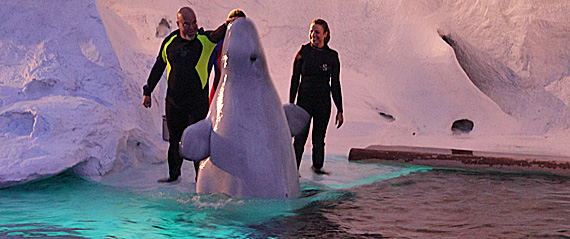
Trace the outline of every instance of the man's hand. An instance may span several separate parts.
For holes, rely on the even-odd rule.
[[[227,26],[234,21],[239,18],[240,18],[239,16],[235,16],[233,17],[232,17],[226,20],[226,23],[225,21],[226,26]]]
[[[150,108],[152,104],[151,96],[144,95],[143,98],[142,105],[147,108]]]
[[[344,120],[343,115],[343,113],[342,112],[338,112],[336,116],[335,125],[336,123],[338,129],[339,128],[342,126]]]

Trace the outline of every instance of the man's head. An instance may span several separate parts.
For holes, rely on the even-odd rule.
[[[183,7],[178,10],[177,17],[177,24],[180,30],[181,36],[183,39],[190,40],[194,39],[197,33],[198,29],[198,27],[195,13],[194,12],[191,8],[187,7]]]

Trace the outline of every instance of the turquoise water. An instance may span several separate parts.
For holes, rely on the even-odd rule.
[[[394,166],[360,163],[349,163],[344,156],[327,156],[325,168],[332,174],[323,176],[310,173],[310,159],[303,160],[300,170],[302,194],[299,198],[286,200],[256,199],[235,199],[222,195],[198,195],[192,192],[193,183],[183,182],[177,185],[143,187],[147,184],[135,177],[135,186],[123,175],[114,181],[125,181],[121,184],[90,181],[66,172],[44,180],[8,188],[0,189],[0,238],[200,238],[466,238],[570,238],[570,178],[545,174],[484,172],[434,169],[416,166]],[[137,175],[138,169],[127,175]]]
[[[22,237],[57,238],[256,238],[281,237],[277,231],[281,230],[288,218],[295,217],[320,202],[349,200],[353,197],[346,189],[404,175],[419,170],[425,170],[425,167],[396,167],[366,164],[348,163],[344,156],[327,156],[327,167],[333,174],[325,176],[316,176],[303,171],[301,180],[302,194],[300,198],[285,200],[259,199],[235,199],[220,195],[199,195],[169,188],[137,189],[105,185],[79,177],[68,171],[47,179],[7,188],[0,189],[0,238],[18,238]],[[265,226],[277,223],[273,229]]]

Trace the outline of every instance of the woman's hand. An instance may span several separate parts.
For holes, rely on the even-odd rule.
[[[344,120],[343,115],[343,113],[342,112],[338,112],[336,116],[335,125],[336,123],[338,129],[339,128],[342,126]]]

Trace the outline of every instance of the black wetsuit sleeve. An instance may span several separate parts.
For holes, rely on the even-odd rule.
[[[147,80],[147,84],[143,86],[143,95],[145,95],[150,96],[156,86],[161,78],[165,69],[167,65],[167,63],[163,60],[162,56],[163,48],[165,47],[167,40],[171,38],[172,34],[166,38],[163,42],[160,49],[159,53],[154,64]]]
[[[217,29],[212,32],[207,36],[210,41],[214,43],[219,43],[220,41],[224,39],[226,33],[227,27],[228,26],[224,23],[225,24],[220,25]],[[220,50],[221,52],[221,49]]]
[[[150,96],[163,74],[165,67],[166,69],[166,64],[167,63],[163,62],[161,55],[157,57],[156,61],[147,80],[147,84],[143,87],[143,95],[145,95]]]
[[[331,92],[333,100],[337,108],[337,112],[341,113],[343,112],[342,101],[342,97],[340,81],[339,77],[340,73],[340,62],[338,56],[338,54],[336,54],[336,61],[332,70],[331,77]]]
[[[293,74],[292,72],[290,91],[289,103],[295,103],[295,101],[299,86],[300,82],[301,72],[303,61],[303,59],[301,55],[301,51],[300,49],[295,58],[293,66]]]

